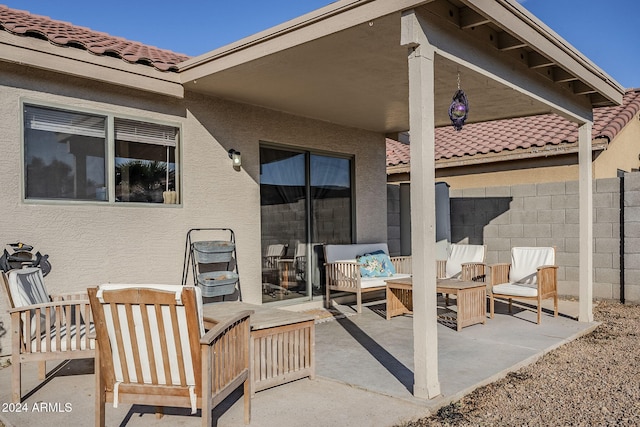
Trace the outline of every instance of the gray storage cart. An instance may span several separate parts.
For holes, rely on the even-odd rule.
[[[186,285],[190,270],[193,276],[194,285],[201,288],[203,297],[224,297],[235,293],[237,288],[239,300],[241,300],[239,277],[236,254],[235,234],[231,229],[223,228],[197,228],[188,231],[186,239],[182,284]],[[196,234],[199,238],[206,235],[209,240],[192,240]],[[213,241],[213,237],[218,238]]]

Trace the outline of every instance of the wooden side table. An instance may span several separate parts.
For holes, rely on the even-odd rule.
[[[404,314],[410,314],[413,312],[412,289],[412,278],[404,278],[402,279],[392,279],[386,281],[386,319],[389,320],[393,317]]]
[[[228,316],[243,310],[255,310],[250,319],[251,330],[250,347],[250,363],[252,367],[252,394],[268,388],[306,377],[313,379],[315,375],[315,317],[310,315],[240,302],[222,302],[203,305],[203,319],[206,324],[214,324]]]
[[[454,279],[437,279],[437,292],[456,295],[457,299],[457,307],[456,320],[457,330],[459,331],[464,327],[479,323],[486,324],[486,282],[463,281]]]
[[[436,292],[456,295],[457,299],[457,312],[455,316],[457,331],[459,331],[464,327],[479,323],[486,324],[486,284],[483,282],[463,281],[454,279],[437,279]],[[387,280],[386,294],[387,306],[387,320],[394,316],[413,312],[412,297],[412,278],[407,278],[403,279],[395,279]],[[450,317],[444,316],[438,316],[447,319]]]

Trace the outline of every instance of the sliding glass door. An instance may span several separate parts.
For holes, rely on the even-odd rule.
[[[314,153],[307,151],[261,146],[260,153],[261,220],[263,302],[300,298],[309,299],[314,295],[323,295],[323,245],[330,243],[352,243],[352,162],[350,158]]]

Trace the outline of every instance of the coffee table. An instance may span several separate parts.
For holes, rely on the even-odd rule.
[[[451,321],[455,315],[457,331],[460,331],[463,327],[486,322],[486,284],[482,282],[465,281],[453,279],[437,279],[436,292],[457,296],[457,312],[438,316],[443,319]],[[387,319],[402,314],[413,312],[412,291],[412,278],[386,280]]]
[[[250,318],[250,363],[253,369],[252,382],[252,394],[259,391],[305,377],[315,378],[315,317],[311,315],[257,305],[240,302],[221,302],[203,305],[203,321],[210,326],[225,318],[244,310],[254,310]]]

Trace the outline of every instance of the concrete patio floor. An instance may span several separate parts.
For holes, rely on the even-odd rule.
[[[352,315],[316,325],[316,380],[304,379],[256,393],[252,401],[252,426],[318,426],[337,425],[360,426],[391,426],[422,417],[484,385],[490,383],[523,366],[531,363],[545,353],[594,329],[598,323],[579,323],[573,319],[577,314],[577,302],[561,301],[561,316],[555,319],[546,312],[540,325],[535,324],[535,312],[516,309],[513,315],[506,314],[505,305],[497,305],[498,313],[484,325],[469,326],[458,332],[444,324],[438,324],[439,377],[442,395],[432,400],[415,399],[412,395],[413,373],[412,316],[407,315],[385,320],[385,302],[376,301],[366,304],[361,315]],[[23,393],[28,392],[24,407],[28,412],[18,412],[10,407],[10,368],[0,369],[0,420],[7,426],[45,426],[60,424],[71,426],[93,425],[94,407],[94,390],[93,359],[68,361],[38,389],[37,368],[34,363],[23,368]],[[199,414],[192,417],[187,409],[166,408],[163,419],[157,419],[151,407],[121,404],[117,409],[107,404],[107,425],[134,426],[197,426],[201,421]],[[214,426],[243,426],[242,394],[238,391],[214,410]],[[48,412],[33,412],[40,402],[51,404]],[[352,308],[341,306],[346,314]],[[61,410],[54,410],[56,402]]]

